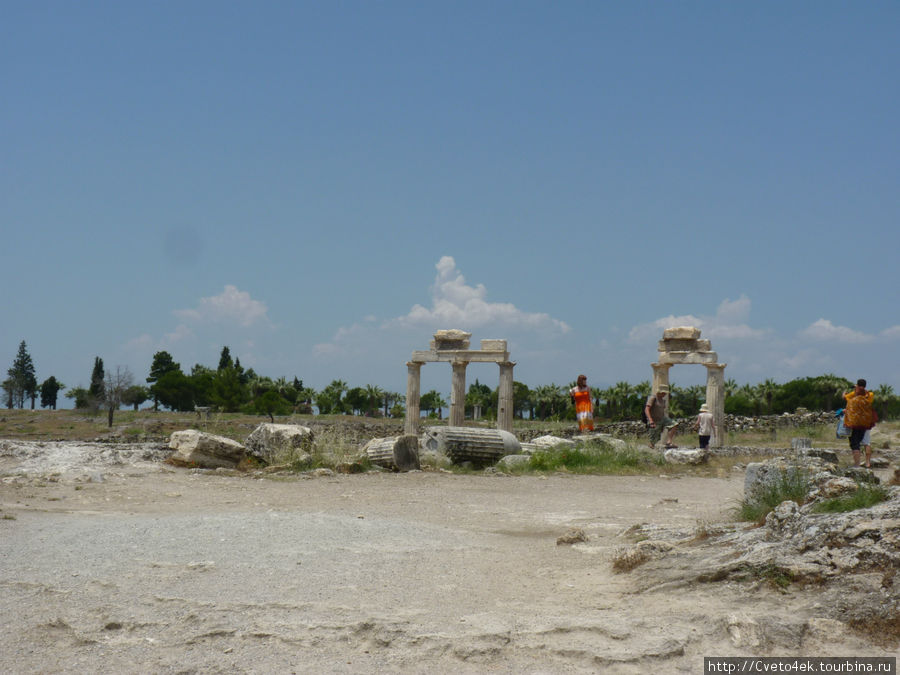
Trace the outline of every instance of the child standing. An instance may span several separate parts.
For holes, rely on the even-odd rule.
[[[714,417],[709,411],[708,405],[704,403],[701,406],[695,425],[699,434],[699,444],[701,449],[708,448],[711,436],[715,435],[715,430]]]

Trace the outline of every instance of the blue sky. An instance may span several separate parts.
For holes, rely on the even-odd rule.
[[[406,360],[440,328],[461,328],[480,338],[507,338],[519,382],[567,384],[583,371],[595,387],[649,379],[660,333],[668,325],[697,325],[739,384],[833,373],[900,388],[898,273],[900,202],[900,5],[896,2],[262,2],[0,2],[0,218],[1,352],[10,364],[25,339],[41,380],[53,374],[68,386],[88,385],[94,356],[146,378],[154,352],[166,349],[188,372],[195,362],[215,367],[223,345],[260,375],[299,377],[319,389],[333,379],[405,392]],[[434,364],[423,369],[423,387],[449,392],[450,369]],[[704,383],[705,368],[680,366],[670,372],[675,385]],[[470,366],[469,378],[496,385],[496,366]]]

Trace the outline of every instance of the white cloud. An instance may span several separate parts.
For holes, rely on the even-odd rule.
[[[536,334],[544,337],[562,335],[570,330],[568,324],[545,313],[534,313],[523,311],[511,303],[488,302],[486,289],[483,284],[469,285],[457,268],[453,256],[442,256],[436,265],[437,274],[430,289],[431,307],[415,304],[407,314],[379,322],[376,316],[368,315],[358,322],[338,328],[330,342],[316,344],[312,352],[317,358],[335,361],[356,358],[378,359],[398,349],[396,345],[403,344],[402,352],[407,354],[409,349],[426,347],[430,333],[437,329],[457,328],[474,332],[480,329],[490,329],[491,334],[477,336],[474,345],[481,337],[497,337],[496,331],[504,331],[502,337],[508,337],[506,331],[522,334]]]
[[[169,345],[176,344],[192,337],[195,336],[190,328],[184,324],[180,324],[172,332],[164,334],[164,344]]]
[[[268,324],[267,309],[265,304],[257,300],[252,299],[249,293],[241,291],[233,285],[226,285],[222,293],[216,296],[201,298],[198,307],[193,309],[176,310],[175,314],[185,319],[197,322],[208,322],[235,323],[245,327],[260,323]]]
[[[454,258],[450,256],[443,256],[436,265],[437,273],[431,292],[432,305],[429,309],[418,304],[412,307],[408,314],[388,322],[408,326],[432,328],[460,328],[467,330],[489,325],[522,328],[528,330],[548,330],[559,333],[567,333],[570,329],[569,325],[544,313],[534,313],[523,311],[511,303],[488,302],[487,291],[483,284],[472,286],[467,284],[463,275],[457,270]]]
[[[752,300],[742,294],[737,300],[726,299],[721,302],[713,316],[681,315],[670,315],[651,322],[633,327],[629,333],[628,341],[632,343],[640,343],[661,338],[663,331],[667,328],[678,326],[691,326],[701,329],[701,337],[708,339],[761,339],[770,334],[768,330],[753,328],[748,324]]]
[[[864,343],[872,341],[872,337],[863,333],[844,326],[836,326],[829,320],[820,318],[805,329],[799,333],[800,337],[817,341],[839,342],[844,343]]]
[[[900,339],[900,325],[896,325],[886,329],[881,332],[880,336],[886,339]]]

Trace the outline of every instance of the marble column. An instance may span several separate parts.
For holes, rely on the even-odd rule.
[[[514,389],[513,368],[516,362],[502,362],[498,364],[500,369],[498,410],[497,425],[498,429],[512,433],[513,427],[513,395]]]
[[[407,380],[406,407],[406,413],[404,427],[404,434],[409,435],[418,435],[418,429],[417,429],[420,413],[420,373],[423,362],[415,362],[411,361],[406,364],[408,369]]]
[[[465,397],[466,369],[469,362],[463,361],[454,361],[451,363],[452,369],[452,379],[450,409],[449,426],[463,426],[465,417]]]
[[[659,389],[659,385],[669,385],[669,370],[672,366],[672,364],[668,364],[652,363],[651,365],[653,370],[652,391],[651,393],[655,394]]]
[[[706,403],[714,418],[715,430],[715,437],[711,443],[711,447],[722,447],[725,440],[725,424],[724,401],[725,397],[724,380],[724,369],[727,364],[705,364],[707,371],[707,380]]]

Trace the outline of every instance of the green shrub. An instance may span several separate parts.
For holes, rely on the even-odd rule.
[[[661,456],[633,449],[615,450],[606,446],[590,446],[550,449],[537,452],[532,456],[527,466],[529,470],[543,472],[566,471],[574,473],[620,474],[637,473],[650,468],[657,468],[665,462]]]
[[[767,514],[784,501],[793,501],[801,505],[805,503],[809,488],[809,478],[807,473],[799,469],[794,468],[782,473],[776,481],[762,483],[751,495],[740,502],[737,511],[737,516],[739,520],[754,522],[760,524],[764,523]]]

